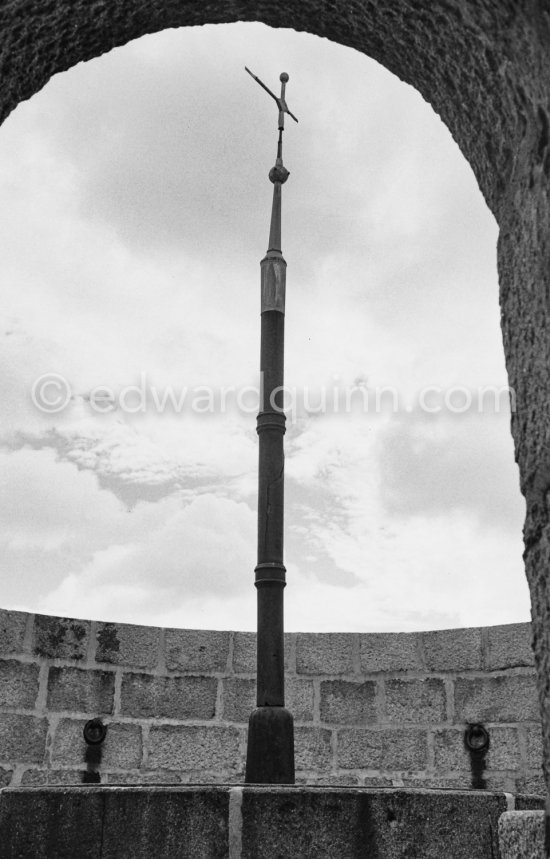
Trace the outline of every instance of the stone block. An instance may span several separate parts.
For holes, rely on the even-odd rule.
[[[447,721],[445,684],[441,679],[432,678],[420,680],[391,680],[386,682],[386,707],[387,719],[391,722],[398,724],[417,723],[428,723],[432,725]]]
[[[42,615],[36,615],[34,620],[33,635],[33,651],[36,655],[46,658],[55,658],[80,661],[86,658],[90,629],[90,622],[66,618],[54,617]]]
[[[285,695],[286,705],[292,714],[295,723],[313,721],[314,712],[314,689],[312,680],[301,679],[287,675],[285,679]]]
[[[547,792],[543,774],[540,768],[516,779],[516,787],[518,792],[532,798],[532,796],[545,797]],[[518,810],[522,808],[518,796],[516,804]]]
[[[255,674],[257,654],[256,647],[256,634],[251,632],[234,632],[233,657],[233,673]]]
[[[397,672],[416,669],[420,668],[417,650],[418,634],[414,633],[374,633],[359,635],[360,649],[360,658],[361,672],[366,674],[381,672]]]
[[[102,783],[117,785],[132,785],[181,784],[183,779],[179,773],[161,770],[146,770],[140,769],[135,771],[106,773],[104,778],[102,772]],[[194,785],[200,782],[193,780]]]
[[[494,792],[504,792],[515,795],[517,790],[515,774],[511,774],[504,772],[491,772],[490,770],[484,775],[485,789]],[[472,781],[469,786],[472,787]]]
[[[148,766],[152,769],[158,769],[182,771],[190,770],[230,774],[243,768],[243,762],[241,758],[241,735],[238,729],[231,727],[178,726],[168,725],[158,726],[153,724],[150,731],[149,743]]]
[[[256,706],[256,681],[251,679],[237,678],[227,678],[223,680],[223,709],[222,718],[226,721],[236,722],[248,724],[249,717],[252,711]]]
[[[526,763],[529,768],[538,769],[542,766],[543,757],[542,734],[542,729],[540,724],[526,725],[526,752],[527,758]]]
[[[345,633],[325,633],[321,634],[309,633],[301,633],[296,636],[296,670],[298,674],[327,675],[352,674],[354,670],[353,659],[353,634]]]
[[[465,628],[421,633],[421,637],[425,668],[430,671],[450,671],[454,672],[472,669],[478,669],[482,668],[481,628]]]
[[[85,769],[80,770],[76,769],[33,769],[26,769],[22,775],[21,784],[25,786],[66,785],[79,785],[84,784],[87,773]]]
[[[390,777],[370,776],[365,776],[362,781],[365,787],[370,788],[393,788],[393,781]]]
[[[99,859],[152,859],[269,859],[395,859],[406,856],[427,859],[483,859],[498,856],[498,819],[506,809],[506,796],[485,791],[383,790],[348,787],[220,786],[134,786],[82,785],[73,787],[6,788],[0,804],[0,838],[3,859]]]
[[[93,716],[113,713],[114,689],[114,673],[98,670],[85,670],[69,667],[51,667],[49,671],[47,705],[50,710],[58,711],[81,712]]]
[[[38,691],[39,666],[34,663],[24,663],[13,660],[0,660],[0,705],[11,708],[34,709]]]
[[[545,827],[544,822],[544,811],[505,811],[499,819],[498,830],[501,859],[545,859],[546,853],[544,842]]]
[[[320,717],[322,722],[333,724],[372,724],[377,722],[376,703],[376,682],[368,681],[362,683],[340,680],[320,682]]]
[[[17,611],[0,610],[0,654],[9,654],[22,653],[24,649],[24,640],[27,622],[29,615],[25,613]]]
[[[342,729],[338,731],[337,749],[339,769],[374,769],[402,771],[423,770],[427,764],[427,734],[425,730],[408,729],[396,730],[382,729],[378,730]]]
[[[104,721],[108,731],[104,742],[97,746],[88,747],[83,736],[83,730],[86,720],[61,719],[56,728],[52,746],[52,761],[53,765],[81,766],[84,771],[90,762],[98,770],[139,768],[142,760],[142,738],[140,725]]]
[[[11,768],[5,767],[0,766],[0,788],[5,787],[11,783],[12,778],[13,774],[13,770]]]
[[[95,658],[97,662],[147,669],[153,669],[157,666],[159,659],[159,644],[160,632],[158,628],[125,624],[101,623],[98,627],[96,635],[97,644]]]
[[[226,672],[229,650],[230,632],[225,632],[197,630],[167,629],[165,635],[165,657],[167,670],[182,673]]]
[[[361,783],[358,777],[350,773],[347,773],[342,775],[330,774],[318,776],[315,780],[315,786],[337,786],[341,787],[352,786],[359,786]],[[373,784],[372,786],[391,786],[390,782],[387,782],[382,785]],[[381,783],[384,780],[380,780]]]
[[[210,772],[206,772],[199,770],[194,771],[190,770],[180,774],[180,783],[190,785],[201,785],[226,784],[230,783],[235,784],[242,784],[245,780],[245,770],[244,761],[242,767],[231,771]]]
[[[248,632],[234,632],[233,647],[232,672],[236,674],[244,674],[255,675],[257,666],[256,633]],[[293,662],[293,643],[294,633],[288,633],[284,635],[285,672],[295,673],[295,666]]]
[[[272,787],[261,787],[254,789],[244,788],[242,807],[243,826],[241,859],[368,859],[397,859],[401,857],[417,857],[423,859],[485,859],[498,856],[497,831],[499,814],[506,808],[504,797],[492,794],[478,795],[445,791],[415,791],[313,788],[301,787],[292,790]]]
[[[434,752],[435,768],[437,772],[453,772],[460,771],[472,774],[472,756],[465,745],[464,738],[465,728],[451,728],[436,731],[434,735]],[[521,756],[517,729],[512,727],[498,727],[488,727],[490,743],[485,759],[485,769],[482,776],[486,779],[492,770],[517,770],[521,764]]]
[[[297,727],[294,732],[295,738],[295,767],[297,771],[325,773],[332,769],[331,731],[327,729],[312,727]]]
[[[471,776],[470,778],[471,766],[470,757],[464,743],[464,736],[465,728],[450,728],[438,730],[434,733],[434,751],[435,769],[437,773],[444,772],[455,773],[460,770],[468,775],[467,786],[471,786]]]
[[[496,626],[487,627],[487,643],[485,655],[484,666],[487,670],[494,670],[524,666],[534,666],[534,656],[531,644],[531,623],[519,623]]]
[[[490,739],[490,743],[486,758],[488,772],[499,770],[511,770],[516,771],[521,768],[521,753],[518,736],[518,732],[516,728],[508,727],[489,727],[488,730]]]
[[[515,805],[514,810],[518,811],[523,810],[545,810],[545,793],[544,789],[539,795],[534,794],[518,793],[515,797]]]
[[[421,789],[468,790],[471,789],[471,778],[467,772],[452,775],[447,777],[441,776],[426,775],[412,776],[404,775],[399,779],[393,779],[393,787],[398,787]]]
[[[78,859],[130,859],[228,859],[228,790],[223,788],[139,787],[80,786],[73,787],[18,788],[0,805],[0,833],[3,845],[3,859]]]
[[[196,719],[214,719],[215,712],[218,680],[213,677],[159,677],[146,674],[128,673],[123,675],[121,690],[121,713],[128,716],[149,718]]]
[[[455,681],[455,716],[457,721],[472,722],[509,722],[538,720],[539,712],[535,674],[524,675],[502,675],[479,678],[460,678]]]
[[[17,763],[34,763],[41,764],[44,758],[47,729],[47,722],[45,718],[37,718],[29,715],[3,714],[0,720],[0,759],[8,764],[13,765]]]

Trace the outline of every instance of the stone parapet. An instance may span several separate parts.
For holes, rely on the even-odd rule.
[[[0,611],[0,784],[23,785],[83,783],[165,783],[236,782],[243,781],[248,718],[255,704],[255,635],[251,633],[155,628]],[[468,722],[483,722],[491,739],[481,776],[487,789],[543,794],[541,739],[529,624],[420,633],[330,634],[286,634],[286,698],[295,720],[297,782],[301,783],[383,787],[471,788],[474,783],[473,761],[463,742]],[[107,726],[107,737],[92,760],[82,732],[87,720],[99,716]]]

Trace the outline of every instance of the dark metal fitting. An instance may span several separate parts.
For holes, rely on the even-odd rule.
[[[276,562],[259,563],[255,568],[255,584],[273,583],[285,586],[286,582],[285,578],[286,574],[286,569],[284,565]]]
[[[487,751],[489,747],[490,740],[489,733],[485,727],[481,724],[478,723],[472,724],[467,727],[464,736],[464,741],[466,746],[470,751],[480,753]]]
[[[274,429],[284,434],[286,431],[286,415],[281,411],[261,411],[257,417],[257,425],[256,429],[258,433],[267,430]]]
[[[278,248],[269,248],[267,252],[265,257],[260,261],[260,266],[265,267],[269,263],[275,262],[278,264],[283,264],[284,268],[287,269],[287,263],[282,254],[282,251]]]
[[[83,734],[85,742],[89,745],[99,745],[104,741],[107,731],[107,726],[103,724],[100,718],[95,718],[87,721],[83,729]]]
[[[269,172],[269,178],[272,183],[279,183],[284,184],[287,180],[290,174],[290,173],[282,164],[277,163]]]

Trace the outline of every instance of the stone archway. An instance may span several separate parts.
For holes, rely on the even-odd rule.
[[[519,4],[514,0],[433,0],[428,4],[404,0],[230,0],[47,0],[13,0],[0,11],[0,60],[3,85],[0,95],[0,119],[4,119],[17,104],[42,88],[52,75],[146,34],[171,27],[258,20],[268,25],[306,31],[360,50],[417,89],[443,119],[472,167],[484,195],[500,226],[498,257],[503,335],[510,386],[515,390],[517,409],[511,422],[523,493],[526,497],[525,562],[531,594],[534,642],[543,725],[545,774],[550,786],[550,585],[546,572],[550,565],[550,395],[548,334],[550,267],[550,11],[543,0]]]

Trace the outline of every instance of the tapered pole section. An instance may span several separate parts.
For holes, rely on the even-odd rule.
[[[268,175],[274,187],[268,252],[261,262],[261,352],[260,361],[262,398],[257,421],[259,445],[258,518],[258,561],[255,570],[255,583],[257,590],[257,706],[250,717],[249,724],[246,772],[246,783],[294,784],[294,743],[292,714],[285,708],[284,687],[284,638],[283,595],[286,571],[283,560],[284,500],[284,445],[285,422],[283,393],[284,377],[284,330],[286,267],[281,245],[281,217],[282,187],[289,174],[282,162],[283,110],[279,110],[279,134],[276,163]],[[281,101],[284,105],[284,89],[288,76],[283,73]]]

